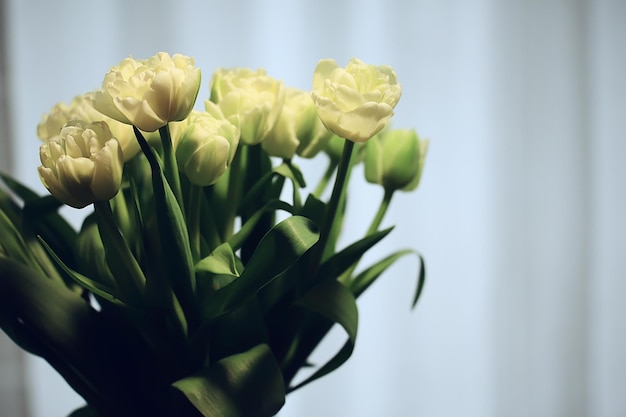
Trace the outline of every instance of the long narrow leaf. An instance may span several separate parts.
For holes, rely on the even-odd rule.
[[[100,297],[114,304],[123,306],[127,305],[127,301],[116,295],[114,290],[73,270],[66,265],[62,261],[47,244],[45,241],[41,240],[42,244],[49,254],[70,279],[74,281],[82,287]]]
[[[412,307],[415,307],[421,293],[425,279],[425,267],[423,257],[414,250],[407,249],[405,250],[398,251],[386,257],[362,272],[351,281],[350,288],[357,298],[384,272],[399,259],[407,255],[416,255],[420,263],[418,271],[417,284],[416,290],[412,302]]]
[[[289,213],[293,212],[292,206],[280,200],[273,199],[269,201],[260,209],[251,216],[240,229],[237,233],[232,236],[228,241],[233,250],[237,250],[240,249],[244,242],[253,231],[255,227],[265,213],[278,210],[283,210]]]
[[[336,369],[349,359],[352,353],[356,341],[358,325],[358,310],[354,296],[344,285],[335,280],[323,280],[296,303],[303,307],[324,317],[329,320],[342,326],[349,338],[339,351],[329,361],[310,376],[290,389],[290,392],[328,374]],[[307,351],[311,348],[306,346]]]
[[[332,256],[320,266],[319,275],[321,279],[328,278],[337,278],[345,271],[362,257],[365,252],[366,252],[375,245],[392,231],[394,227],[390,227],[381,231],[373,233],[350,245],[341,251]]]
[[[316,227],[309,219],[298,216],[293,216],[276,225],[260,242],[240,277],[227,286],[217,292],[203,303],[205,308],[203,314],[204,320],[209,320],[229,311],[242,303],[290,267],[307,251],[318,241],[319,235]]]
[[[155,207],[163,259],[159,260],[165,269],[166,275],[169,279],[169,283],[180,303],[185,315],[186,321],[196,322],[195,299],[195,277],[192,257],[188,234],[182,211],[165,177],[158,158],[143,137],[140,131],[134,128],[138,140],[151,168]],[[168,294],[168,289],[163,287],[163,283],[154,283],[160,288],[156,288],[157,298],[163,303],[167,303],[171,300]],[[186,328],[188,323],[182,323],[182,317],[178,316],[182,326]]]
[[[227,357],[217,362],[210,367],[200,372],[175,382],[172,386],[183,394],[202,416],[209,417],[267,417],[275,415],[285,402],[285,390],[280,369],[273,355],[267,345],[260,344],[245,352]]]

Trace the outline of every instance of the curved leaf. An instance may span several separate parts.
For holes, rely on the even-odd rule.
[[[323,280],[296,303],[298,305],[318,314],[333,322],[342,326],[348,335],[348,339],[339,352],[324,365],[306,379],[290,389],[292,391],[328,374],[336,369],[344,363],[351,355],[356,341],[358,325],[358,310],[355,299],[351,291],[338,281],[334,280]],[[310,350],[308,346],[304,348]]]
[[[350,245],[332,256],[321,265],[318,275],[320,279],[327,278],[337,278],[351,266],[361,258],[363,254],[375,245],[392,231],[394,227],[390,227],[381,231],[376,232],[369,235]]]
[[[0,256],[0,326],[16,343],[26,350],[44,358],[65,378],[72,387],[91,404],[102,406],[106,409],[115,401],[125,402],[126,383],[119,372],[124,368],[123,360],[118,356],[121,351],[111,346],[116,336],[98,320],[97,314],[79,294],[68,289],[63,284],[47,278],[31,268]],[[111,386],[110,381],[118,381],[116,386]]]
[[[164,278],[168,281],[146,282],[146,290],[155,296],[161,306],[173,312],[176,316],[182,332],[186,334],[190,319],[193,323],[196,319],[196,312],[194,308],[195,279],[192,256],[188,234],[181,208],[172,190],[165,177],[158,158],[139,130],[133,126],[139,144],[150,165],[158,232],[162,249],[162,259],[158,260],[162,266],[165,273],[160,279]],[[176,300],[172,300],[170,292],[170,287],[178,299],[184,312],[183,318],[176,307]]]
[[[278,224],[267,233],[260,242],[240,277],[208,298],[203,304],[204,308],[203,319],[209,320],[223,314],[241,304],[248,298],[254,295],[262,288],[295,263],[297,259],[310,249],[318,241],[319,235],[316,225],[308,219],[300,216],[292,216]]]
[[[237,250],[241,248],[243,244],[253,231],[255,227],[262,217],[265,214],[272,211],[282,210],[292,214],[293,207],[282,201],[277,199],[273,199],[269,201],[252,215],[242,226],[238,232],[231,237],[228,241],[233,250]]]
[[[285,402],[285,390],[280,369],[268,345],[260,344],[245,352],[227,357],[215,363],[205,370],[175,382],[172,386],[184,395],[191,404],[205,417],[267,417],[275,415]]]
[[[406,249],[394,253],[381,260],[356,276],[350,283],[349,287],[357,298],[388,268],[399,259],[404,256],[412,254],[416,255],[420,263],[418,272],[417,287],[412,302],[412,309],[416,304],[422,291],[425,280],[425,265],[423,257],[414,250]]]
[[[103,284],[89,278],[73,270],[66,265],[62,261],[47,244],[46,242],[41,239],[41,243],[48,253],[68,277],[87,290],[100,297],[114,304],[118,305],[125,306],[127,301],[122,299],[116,295],[114,290]]]
[[[217,247],[212,253],[198,262],[195,266],[195,272],[208,272],[214,274],[222,274],[238,276],[240,275],[238,270],[236,257],[230,245],[226,242]]]

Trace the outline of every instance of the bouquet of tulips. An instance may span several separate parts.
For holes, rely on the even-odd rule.
[[[53,107],[36,128],[41,144],[39,177],[51,195],[41,196],[8,175],[0,175],[0,327],[22,348],[47,360],[88,403],[71,416],[271,416],[283,406],[286,394],[335,370],[351,356],[357,335],[357,299],[395,260],[412,253],[420,259],[414,303],[418,300],[424,280],[422,257],[411,249],[398,250],[356,273],[360,258],[392,230],[378,230],[395,190],[415,190],[420,179],[428,142],[419,138],[414,130],[386,129],[402,90],[389,66],[370,66],[354,58],[344,69],[331,60],[321,60],[314,71],[312,92],[286,87],[263,70],[219,69],[213,74],[204,110],[194,110],[202,76],[191,57],[161,53],[145,60],[125,59],[107,73],[100,89]],[[347,205],[347,187],[352,167],[363,162],[367,181],[384,187],[383,199],[368,231],[346,247],[337,248]],[[326,363],[313,366],[307,359],[335,323],[347,332],[347,341]],[[326,154],[329,165],[315,190],[303,198],[305,178],[294,161]],[[91,208],[78,231],[57,210],[64,205],[78,209]],[[294,378],[305,367],[309,373]],[[330,197],[323,198],[332,182]]]

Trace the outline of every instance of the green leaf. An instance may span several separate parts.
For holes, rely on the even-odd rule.
[[[365,252],[366,252],[390,233],[394,229],[391,227],[380,231],[376,232],[369,235],[350,245],[341,251],[333,255],[320,266],[319,275],[320,279],[329,278],[337,278],[345,271],[362,257]]]
[[[325,212],[326,208],[326,204],[322,201],[317,198],[311,193],[307,198],[304,205],[298,212],[294,213],[295,214],[301,215],[310,219],[316,224],[321,225],[324,219]]]
[[[73,411],[68,417],[99,417],[99,415],[97,412],[87,405],[84,406],[80,408]]]
[[[253,296],[262,288],[295,263],[297,259],[312,247],[319,238],[317,227],[308,219],[300,216],[292,216],[283,221],[270,230],[262,239],[245,268],[240,277],[208,298],[203,304],[204,308],[203,316],[205,320],[209,320],[235,308],[249,298]]]
[[[284,163],[274,168],[274,172],[284,177],[289,179],[292,183],[293,189],[293,195],[292,197],[294,206],[297,210],[301,205],[301,201],[299,189],[305,187],[306,185],[304,177],[302,173],[298,167],[290,161],[285,161]]]
[[[12,178],[7,175],[0,174],[3,181],[24,203],[21,213],[22,213],[21,226],[16,225],[21,231],[27,235],[24,239],[28,240],[31,238],[36,241],[35,235],[43,235],[49,243],[55,250],[55,252],[60,253],[63,259],[70,260],[72,255],[76,236],[76,232],[63,217],[55,211],[64,204],[51,195],[41,197],[23,184]]]
[[[296,303],[298,305],[318,314],[333,322],[342,326],[348,335],[348,339],[341,349],[326,364],[321,367],[310,376],[289,390],[292,391],[328,374],[336,369],[344,363],[351,355],[356,341],[358,325],[358,310],[354,296],[345,286],[335,280],[323,280]],[[311,347],[304,347],[308,349]]]
[[[233,355],[220,360],[204,370],[175,382],[172,386],[186,397],[189,402],[205,417],[262,417],[275,415],[285,402],[285,390],[280,369],[273,355],[267,345],[260,344],[245,352]]]
[[[39,197],[36,193],[26,186],[8,175],[0,172],[0,179],[6,184],[8,188],[24,201],[30,201]],[[63,204],[57,200],[58,206]]]
[[[159,303],[168,304],[172,301],[167,286],[171,287],[179,301],[185,316],[184,318],[177,314],[182,329],[185,333],[190,321],[195,323],[197,314],[195,307],[195,290],[196,284],[189,238],[183,214],[175,196],[165,177],[159,161],[156,155],[145,140],[141,132],[134,127],[135,132],[143,152],[148,160],[151,169],[154,198],[160,243],[162,250],[160,262],[164,270],[165,276],[169,279],[169,283],[159,282],[147,283],[149,289],[153,289]],[[164,307],[176,310],[174,305],[164,305]]]
[[[142,270],[130,249],[126,240],[119,230],[113,219],[113,215],[108,201],[94,203],[95,210],[99,234],[102,240],[105,252],[105,258],[117,284],[117,288],[124,298],[134,305],[140,304],[146,279]]]
[[[252,215],[244,224],[237,233],[232,236],[228,241],[233,250],[237,250],[241,248],[243,244],[253,231],[257,224],[266,213],[278,210],[283,210],[289,213],[293,212],[292,206],[282,201],[275,199],[269,201]]]
[[[3,233],[0,233],[0,254],[4,253],[7,257],[14,259],[23,264],[28,265],[38,265],[24,240],[16,227],[5,213],[0,209],[0,229]]]
[[[418,284],[413,298],[412,305],[412,309],[416,306],[422,292],[424,284],[425,284],[426,268],[424,259],[422,255],[418,254],[420,261],[420,268],[418,276]]]
[[[423,257],[414,250],[407,249],[405,250],[398,251],[386,257],[365,270],[358,275],[350,282],[349,287],[353,293],[357,298],[384,272],[393,264],[402,257],[413,254],[417,256],[420,263],[420,266],[418,272],[418,285],[412,301],[412,308],[416,305],[423,287],[425,279],[425,270]]]
[[[44,358],[63,376],[72,387],[91,404],[97,404],[106,406],[115,401],[126,401],[125,394],[129,389],[119,371],[123,366],[119,356],[121,351],[112,347],[111,342],[115,340],[115,336],[97,320],[97,314],[80,295],[67,289],[63,284],[47,278],[31,268],[0,256],[0,326],[16,343],[26,350]],[[116,381],[117,386],[112,387],[109,381]]]
[[[119,296],[115,295],[115,291],[103,284],[93,280],[73,270],[66,265],[62,261],[47,244],[45,241],[41,240],[42,244],[48,253],[64,272],[68,277],[87,290],[104,299],[116,305],[125,306],[127,303],[132,306],[132,303],[128,303],[128,300],[121,299]]]
[[[240,274],[237,265],[236,257],[230,245],[226,242],[219,246],[208,256],[199,261],[195,266],[195,272],[207,272],[213,274],[221,274],[239,276]]]

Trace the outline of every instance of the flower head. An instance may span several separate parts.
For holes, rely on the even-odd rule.
[[[68,205],[77,208],[81,208],[96,201],[104,201],[113,197],[118,191],[121,183],[123,167],[123,157],[121,148],[117,139],[113,138],[110,130],[105,122],[96,122],[87,124],[80,121],[72,121],[62,128],[59,136],[51,139],[41,145],[40,150],[41,165],[38,169],[40,178],[45,187],[58,199]]]
[[[394,191],[400,189],[407,191],[413,190],[418,186],[424,163],[429,141],[420,139],[414,130],[396,129],[384,131],[377,135],[367,142],[365,149],[365,175],[368,182],[382,185],[386,189]]]
[[[195,102],[199,90],[201,78],[200,69],[194,66],[194,59],[178,54],[171,56],[165,52],[161,52],[147,60],[135,60],[130,57],[125,59],[107,73],[102,84],[102,90],[94,92],[93,103],[95,109],[108,116],[123,123],[133,125],[141,130],[152,132],[164,126],[171,121],[180,121],[188,116]]]
[[[192,111],[189,117],[183,123],[187,124],[176,143],[176,156],[179,168],[189,179],[191,183],[202,186],[207,186],[216,182],[229,166],[235,154],[239,140],[239,129],[225,118],[215,104],[207,101],[207,112]]]
[[[62,128],[69,122],[73,120],[79,120],[88,123],[100,121],[106,122],[111,131],[113,136],[120,142],[125,162],[131,159],[141,150],[130,125],[124,124],[101,113],[93,107],[93,94],[89,93],[84,95],[74,97],[69,104],[61,102],[52,107],[49,113],[43,115],[41,120],[37,127],[37,135],[42,141],[46,141],[58,136]]]
[[[242,142],[251,145],[257,144],[263,141],[275,124],[282,109],[285,95],[285,89],[283,83],[268,76],[263,68],[255,71],[247,68],[235,68],[233,69],[219,69],[215,72],[210,84],[211,92],[210,100],[218,105],[226,117],[240,128]]]
[[[339,136],[354,142],[365,142],[385,127],[393,113],[393,109],[401,96],[401,87],[396,80],[396,75],[391,67],[368,65],[353,57],[345,69],[338,66],[334,60],[330,59],[321,60],[314,71],[312,97],[321,120],[328,129]]]
[[[322,149],[333,134],[320,121],[310,93],[294,88],[287,88],[283,108],[276,123],[262,144],[263,148],[269,155],[289,159],[296,153],[304,158],[312,158]]]

